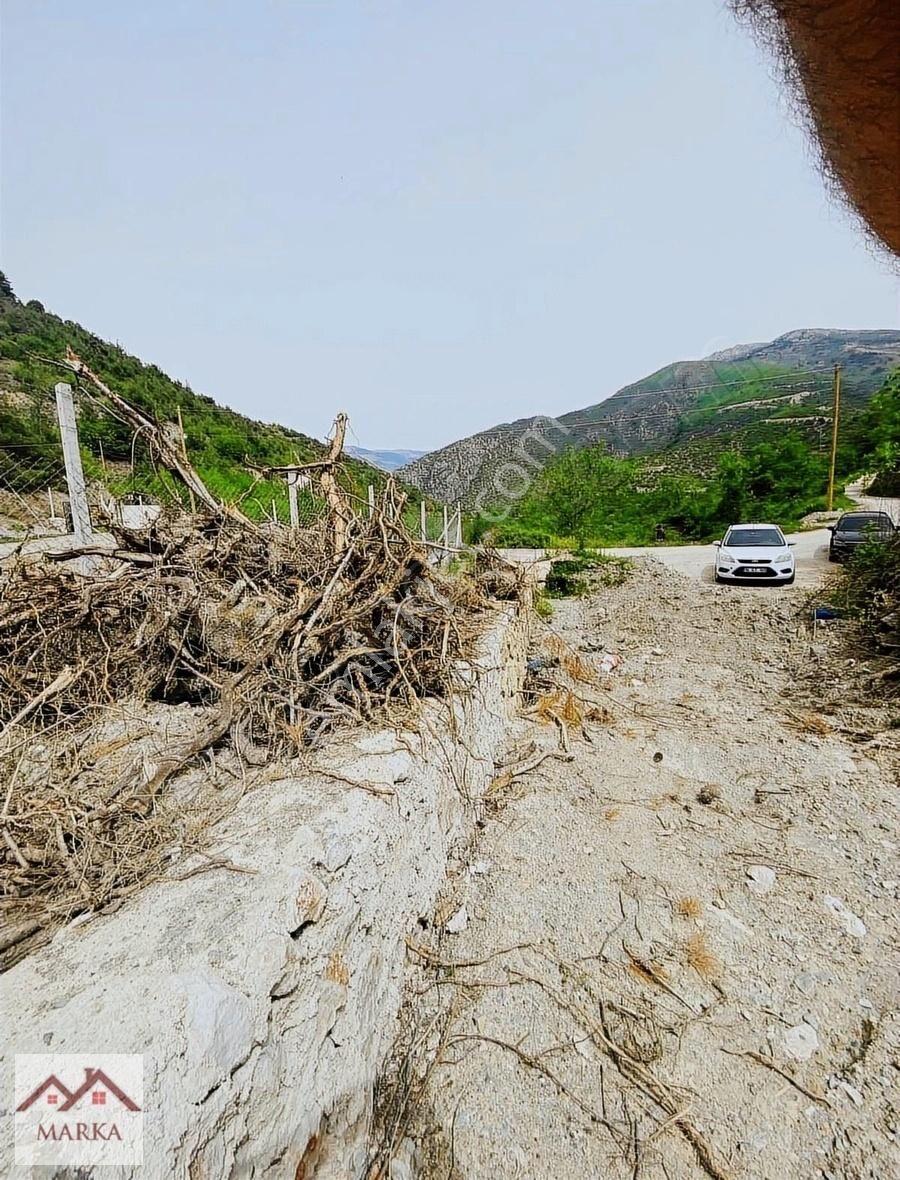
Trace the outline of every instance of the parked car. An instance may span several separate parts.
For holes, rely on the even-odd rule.
[[[830,529],[832,534],[829,547],[829,561],[836,562],[846,560],[858,547],[871,541],[880,542],[887,541],[897,530],[890,516],[886,512],[870,511],[851,511],[842,515]]]
[[[776,525],[762,523],[732,524],[721,542],[716,542],[715,577],[716,582],[763,581],[786,585],[794,583],[795,577],[795,559],[790,546],[781,529]]]

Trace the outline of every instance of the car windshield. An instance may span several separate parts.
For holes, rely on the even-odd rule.
[[[773,528],[737,528],[729,531],[725,540],[725,546],[729,548],[760,547],[767,547],[784,546],[784,541],[780,532]]]
[[[846,516],[839,521],[838,531],[861,532],[869,528],[883,529],[889,526],[889,518],[884,514],[858,514]]]

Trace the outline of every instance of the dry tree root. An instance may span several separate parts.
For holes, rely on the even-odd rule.
[[[796,1078],[777,1064],[773,1059],[761,1053],[750,1050],[738,1052],[722,1048],[722,1051],[732,1056],[744,1056],[762,1065],[776,1073],[805,1096],[825,1106],[831,1106],[825,1094],[807,1087]]]
[[[633,1085],[663,1113],[663,1120],[656,1126],[645,1147],[668,1131],[676,1131],[689,1145],[702,1169],[714,1180],[731,1180],[732,1174],[711,1143],[691,1119],[691,1105],[680,1090],[661,1081],[649,1066],[662,1054],[658,1038],[652,1046],[632,1037],[615,1037],[609,1015],[626,1011],[595,991],[580,967],[563,961],[544,945],[536,943],[513,944],[475,959],[449,960],[408,938],[407,948],[428,967],[441,973],[442,982],[459,984],[460,990],[532,984],[561,1011],[565,1012],[603,1054],[610,1059],[623,1079]],[[515,1044],[487,1034],[454,1032],[452,1016],[448,1016],[441,1042],[445,1050],[469,1042],[488,1043],[515,1055],[523,1066],[539,1072],[596,1124],[604,1126],[620,1149],[640,1160],[640,1145],[623,1134],[623,1128],[607,1118],[607,1106],[602,1084],[599,1109],[574,1092],[543,1060],[544,1054],[524,1051],[521,1040]],[[524,949],[533,949],[559,974],[559,985],[531,970],[522,970],[505,963],[506,979],[478,980],[455,976],[455,972],[483,965]],[[428,1078],[417,1089],[416,1102],[421,1098]],[[429,1077],[435,1065],[433,1060],[428,1069]]]
[[[657,1132],[661,1133],[663,1128],[671,1127],[679,1132],[692,1148],[701,1166],[713,1180],[731,1180],[731,1174],[711,1144],[689,1117],[690,1110],[683,1103],[674,1089],[658,1079],[645,1062],[640,1060],[616,1041],[612,1034],[607,1013],[609,1005],[600,997],[590,995],[591,1003],[580,1003],[540,977],[515,970],[513,975],[536,985],[562,1009],[568,1012],[576,1022],[589,1034],[595,1045],[609,1056],[622,1076],[653,1101],[667,1117]],[[573,971],[567,964],[548,955],[549,961],[554,964],[564,979]],[[591,1011],[596,1005],[600,1019],[595,1018]]]
[[[251,523],[200,495],[195,471],[185,468],[185,479],[209,511],[196,515],[163,513],[146,532],[113,527],[119,548],[90,574],[75,573],[64,561],[10,562],[0,572],[0,913],[0,971],[28,952],[38,938],[77,915],[118,902],[141,884],[168,871],[173,847],[196,852],[229,792],[203,803],[199,786],[186,802],[181,785],[203,757],[239,766],[238,786],[247,766],[303,755],[337,729],[376,720],[408,725],[424,698],[446,698],[468,689],[457,668],[468,659],[493,607],[484,591],[484,573],[450,578],[435,570],[402,521],[403,496],[392,483],[364,518],[335,503],[307,530]]]

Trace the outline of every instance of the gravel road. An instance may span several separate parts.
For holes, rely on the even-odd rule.
[[[535,751],[551,754],[530,772],[516,777],[500,766],[481,829],[430,924],[423,924],[404,1024],[420,1072],[432,1062],[394,1174],[431,1180],[635,1180],[690,1180],[706,1176],[768,1180],[896,1180],[900,1175],[900,944],[898,940],[898,712],[862,703],[859,666],[843,655],[835,629],[808,635],[800,586],[764,593],[705,584],[698,579],[709,557],[677,550],[689,576],[655,562],[639,562],[626,583],[558,604],[552,625],[534,640],[536,652],[562,642],[579,657],[577,697],[561,698],[573,760],[560,761],[557,725],[524,719],[511,737],[510,757],[534,763]],[[805,534],[801,560],[818,563],[821,535]],[[602,651],[615,651],[623,662],[607,677],[599,672]]]
[[[714,582],[714,567],[715,547],[711,545],[670,547],[658,546],[647,548],[616,548],[605,550],[612,555],[632,557],[652,556],[670,568],[687,575],[709,582]],[[820,584],[829,567],[828,552],[830,534],[827,528],[787,535],[793,546],[796,562],[796,583],[802,587],[812,587]],[[750,592],[756,592],[760,587],[750,586]]]
[[[660,546],[605,549],[610,555],[631,557],[650,556],[676,571],[710,583],[714,582],[714,566],[715,548],[711,545]],[[829,569],[828,552],[830,534],[827,528],[816,529],[787,535],[794,548],[797,569],[796,584],[802,588],[811,588],[821,584]],[[846,493],[856,500],[861,510],[887,512],[896,523],[900,523],[900,499],[864,496],[858,483],[847,486]],[[542,550],[511,549],[501,551],[504,556],[520,564],[540,566],[543,572],[549,567]],[[749,591],[754,593],[761,589],[777,592],[778,588],[750,586]],[[739,592],[747,587],[731,587]]]

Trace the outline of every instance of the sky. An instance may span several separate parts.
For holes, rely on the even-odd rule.
[[[0,263],[21,299],[34,298],[234,409],[323,438],[340,408],[351,414],[351,441],[367,446],[431,449],[494,424],[535,413],[557,414],[591,404],[665,364],[802,327],[897,327],[898,280],[841,206],[827,195],[804,134],[793,124],[767,58],[718,0],[159,0],[3,0],[0,28]]]

